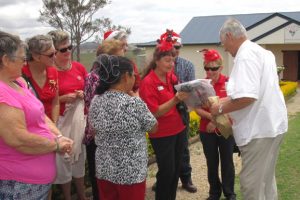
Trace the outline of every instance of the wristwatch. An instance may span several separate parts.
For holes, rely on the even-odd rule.
[[[223,110],[222,108],[223,106],[221,103],[219,106],[218,113],[221,114],[222,114]]]

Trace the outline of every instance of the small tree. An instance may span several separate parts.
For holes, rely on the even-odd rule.
[[[46,23],[55,28],[66,31],[70,33],[71,41],[75,46],[75,52],[77,61],[80,61],[80,44],[86,41],[92,37],[95,33],[113,26],[109,18],[103,18],[93,19],[93,15],[101,8],[110,3],[110,0],[43,0],[43,8],[40,13],[39,21]]]

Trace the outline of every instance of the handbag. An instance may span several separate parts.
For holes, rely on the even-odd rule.
[[[184,125],[189,126],[189,123],[190,119],[188,109],[185,103],[181,101],[182,102],[179,102],[176,106],[176,108],[180,115],[182,119]]]

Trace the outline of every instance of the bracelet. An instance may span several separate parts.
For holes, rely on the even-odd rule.
[[[58,152],[60,151],[59,144],[58,142],[59,138],[63,137],[60,133],[59,135],[55,137],[56,149],[55,151]]]

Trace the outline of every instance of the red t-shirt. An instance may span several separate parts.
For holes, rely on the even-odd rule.
[[[84,82],[86,75],[87,77],[87,72],[85,68],[81,63],[75,62],[73,61],[70,69],[65,71],[58,71],[58,78],[59,92],[59,96],[65,95],[66,94],[73,93],[77,90],[84,90]],[[65,108],[65,102],[61,102],[60,105],[60,115],[63,115]]]
[[[152,69],[149,74],[140,82],[140,87],[139,91],[140,97],[144,100],[148,107],[151,112],[154,113],[157,111],[159,106],[168,101],[174,97],[174,90],[173,86],[177,81],[176,76],[171,72],[166,75],[167,83],[162,82],[157,76]],[[157,118],[158,124],[158,128],[157,132],[148,135],[151,138],[157,138],[175,135],[179,133],[184,130],[185,126],[182,121],[181,117],[176,108],[176,105],[170,111],[161,116]]]
[[[227,97],[227,93],[226,91],[225,84],[228,80],[228,77],[224,75],[220,74],[219,80],[213,85],[215,91],[217,96],[221,97],[219,98]],[[201,118],[199,130],[202,132],[206,132],[206,128],[208,124],[211,121],[206,118]],[[207,109],[203,109],[206,110],[208,112],[210,111]]]
[[[52,103],[56,95],[58,89],[57,85],[58,81],[58,73],[55,67],[50,67],[52,66],[47,67],[46,72],[46,81],[43,87],[41,89],[40,87],[33,78],[28,64],[24,66],[23,66],[22,70],[23,74],[27,76],[38,95],[41,102],[43,103],[45,110],[46,115],[51,119],[52,119]]]

